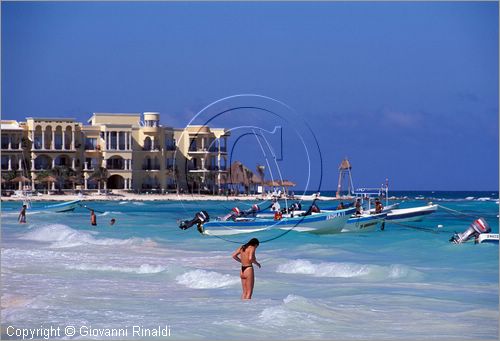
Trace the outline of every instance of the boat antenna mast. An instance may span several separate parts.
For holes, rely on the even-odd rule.
[[[352,175],[351,171],[352,167],[346,156],[342,161],[339,167],[339,174],[337,190],[336,195],[337,198],[340,198],[342,190],[342,184],[346,178],[347,177],[348,184],[347,185],[347,194],[350,198],[354,192],[354,187],[352,179]]]

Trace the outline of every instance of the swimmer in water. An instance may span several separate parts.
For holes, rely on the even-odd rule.
[[[18,219],[19,223],[26,223],[26,213],[27,205],[23,205],[21,211],[20,211]]]

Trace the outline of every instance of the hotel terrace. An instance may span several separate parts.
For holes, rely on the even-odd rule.
[[[176,128],[160,125],[160,114],[153,112],[146,112],[142,114],[93,113],[86,126],[72,118],[40,118],[28,117],[25,122],[1,120],[1,172],[16,171],[18,176],[27,176],[33,180],[34,189],[43,189],[47,187],[47,182],[37,180],[37,174],[50,170],[57,166],[64,166],[76,171],[73,181],[65,181],[63,185],[65,189],[73,188],[75,182],[80,189],[89,190],[98,188],[98,183],[92,177],[93,172],[101,166],[107,169],[108,173],[107,181],[103,183],[103,188],[142,191],[155,190],[159,192],[198,190],[199,185],[201,190],[215,192],[221,188],[221,183],[227,168],[227,139],[230,134],[226,129],[192,125],[185,128]],[[20,189],[28,183],[20,182],[14,186]],[[54,180],[50,189],[55,190]]]

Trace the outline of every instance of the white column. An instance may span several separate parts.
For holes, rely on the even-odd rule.
[[[10,135],[8,135],[8,141],[9,139],[8,146],[9,151],[12,147],[12,136]]]
[[[20,180],[18,183],[18,189],[20,190],[24,189],[22,187],[22,183]]]
[[[18,149],[21,150],[22,150],[22,134],[19,139]]]
[[[8,157],[8,169],[9,171],[12,170],[12,157],[10,154]]]
[[[65,142],[65,134],[66,136],[65,131],[67,130],[63,129],[65,130],[62,130],[62,150],[65,150],[66,149]]]
[[[22,157],[20,157],[18,161],[19,170],[22,170]]]
[[[84,170],[88,170],[88,164],[86,160],[84,162]]]
[[[205,169],[205,159],[203,158],[201,158],[201,169]]]
[[[45,132],[46,131],[42,130],[42,149],[45,149]]]
[[[75,157],[73,157],[72,160],[72,168],[74,171],[75,167],[75,160],[76,162]]]
[[[129,132],[128,135],[128,149],[131,150],[132,150],[132,132]]]
[[[154,135],[152,136],[151,137],[151,142],[152,140],[151,146],[151,150],[154,150],[155,148],[155,139]]]
[[[74,150],[75,148],[75,132],[73,128],[72,131],[72,138],[71,149]]]
[[[104,181],[104,190],[107,190],[107,183],[108,182]]]
[[[88,179],[86,178],[84,178],[84,189],[87,190],[88,188]]]
[[[32,139],[33,149],[37,149],[35,147],[35,130],[32,130],[32,134],[30,135],[32,135]]]
[[[51,149],[55,149],[55,130],[52,130],[52,138],[51,145]],[[44,136],[44,135],[45,134],[41,135]]]
[[[52,190],[55,190],[55,182],[52,182]]]
[[[34,171],[35,169],[35,161],[33,158],[31,161],[31,170]]]
[[[55,156],[52,160],[52,168],[56,167],[55,166]]]

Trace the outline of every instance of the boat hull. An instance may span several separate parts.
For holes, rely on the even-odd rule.
[[[209,235],[224,235],[244,233],[251,233],[269,230],[274,230],[278,229],[285,230],[296,230],[302,232],[307,232],[317,234],[326,234],[339,233],[342,229],[352,213],[355,209],[344,209],[346,210],[329,211],[317,213],[307,216],[290,218],[286,217],[279,221],[275,221],[271,219],[257,218],[252,218],[244,220],[234,221],[214,221],[203,224],[203,233]]]
[[[59,213],[72,211],[80,205],[81,200],[73,200],[75,201],[65,202],[61,203],[52,205],[47,205],[43,207],[37,208],[32,208],[27,210],[27,214],[31,214],[48,212],[52,212]]]
[[[389,222],[409,222],[420,221],[424,219],[428,215],[434,213],[437,209],[438,205],[429,205],[425,206],[412,208],[400,209],[396,209],[389,212],[386,219]]]
[[[376,230],[381,228],[385,221],[387,213],[383,213],[379,214],[369,215],[367,214],[359,216],[354,216],[350,217],[343,228],[342,228],[341,232],[367,232]]]

